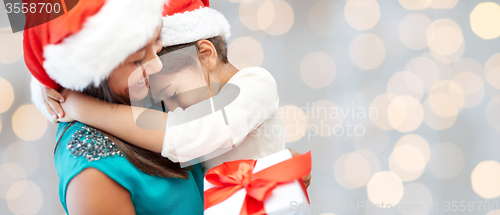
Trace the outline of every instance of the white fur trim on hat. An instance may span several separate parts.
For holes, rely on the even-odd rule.
[[[155,31],[161,22],[161,16],[165,0],[106,0],[104,4],[97,14],[88,18],[79,32],[63,40],[60,44],[48,45],[44,50],[44,67],[50,77],[63,87],[74,90],[80,91],[91,84],[97,86],[109,76],[113,70],[117,67],[130,55],[141,49],[154,35]]]
[[[31,94],[31,98],[32,102],[40,112],[40,113],[44,116],[50,121],[54,121],[53,117],[50,115],[45,105],[45,100],[44,96],[42,92],[41,84],[37,79],[32,76],[31,83],[30,82]]]
[[[227,20],[220,12],[208,7],[201,7],[199,9],[182,13],[175,14],[171,16],[163,17],[162,37],[163,45],[164,47],[188,43],[202,39],[206,39],[218,36],[222,36],[227,40],[230,35],[230,26]]]

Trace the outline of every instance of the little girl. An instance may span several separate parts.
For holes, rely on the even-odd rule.
[[[239,70],[229,63],[227,58],[226,41],[229,36],[229,24],[222,14],[208,7],[208,1],[176,1],[170,3],[164,14],[162,33],[163,49],[160,53],[164,67],[163,71],[151,77],[146,76],[137,83],[127,83],[129,87],[146,84],[150,86],[149,99],[161,102],[162,110],[169,109],[168,113],[145,108],[148,99],[136,104],[143,107],[120,105],[104,102],[84,94],[68,90],[61,92],[65,99],[61,105],[68,118],[73,119],[102,130],[134,145],[159,153],[175,162],[187,162],[200,157],[206,171],[224,162],[242,159],[257,159],[285,149],[285,141],[283,128],[277,112],[279,100],[275,80],[269,72],[262,68],[253,67]],[[45,90],[47,98],[64,98],[53,90]],[[56,105],[51,105],[57,112],[62,113]],[[190,57],[189,53],[194,51],[195,57]],[[86,91],[99,90],[95,87]],[[50,104],[55,102],[47,99]],[[130,99],[135,95],[129,94]]]

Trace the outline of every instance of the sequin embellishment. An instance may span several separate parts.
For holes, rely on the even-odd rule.
[[[109,156],[113,157],[114,155],[123,156],[121,152],[116,146],[108,137],[103,135],[95,129],[87,126],[83,126],[81,130],[80,128],[72,137],[67,146],[67,148],[74,157],[82,156],[90,162],[92,161],[96,161],[102,158],[105,158]]]

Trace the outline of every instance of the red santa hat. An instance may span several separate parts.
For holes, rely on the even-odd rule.
[[[39,83],[51,88],[57,89],[61,86],[73,90],[80,91],[92,84],[97,86],[109,76],[113,70],[121,64],[127,57],[143,47],[154,35],[156,29],[161,23],[161,17],[165,0],[82,0],[72,9],[65,14],[51,21],[24,31],[24,58],[27,67],[33,75],[32,84],[32,100],[44,115],[48,116],[41,95]],[[27,23],[37,18],[36,16],[26,16]]]
[[[193,42],[198,40],[211,38],[217,36],[221,36],[227,40],[230,35],[230,25],[226,18],[219,12],[209,7],[209,0],[178,0],[174,1],[171,1],[164,7],[163,18],[162,39],[164,47]]]

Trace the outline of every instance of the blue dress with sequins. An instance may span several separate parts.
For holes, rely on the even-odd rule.
[[[84,124],[77,122],[73,124],[67,123],[60,123],[58,128],[56,140],[60,140],[55,152],[54,159],[55,165],[59,178],[59,198],[67,214],[66,197],[66,193],[67,187],[72,178],[87,168],[94,168],[99,170],[125,188],[130,192],[132,202],[135,208],[136,214],[152,214],[156,215],[169,214],[188,214],[190,215],[203,214],[203,173],[200,165],[195,165],[193,169],[189,172],[189,179],[169,178],[165,178],[149,175],[139,170],[126,159],[107,136]]]

